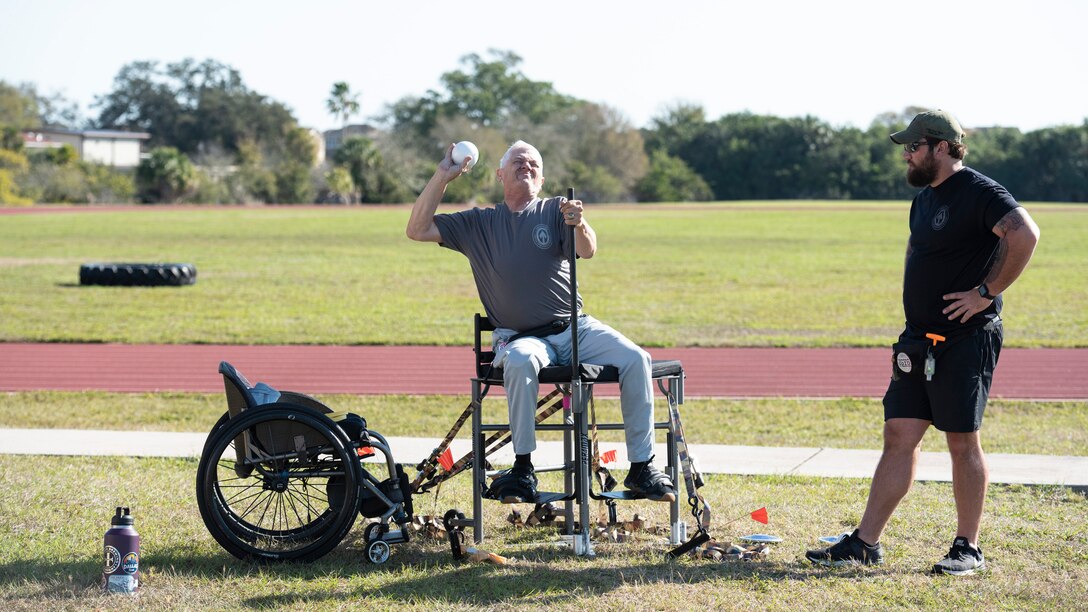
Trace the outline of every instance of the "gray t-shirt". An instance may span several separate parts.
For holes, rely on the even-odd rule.
[[[481,301],[489,318],[497,326],[522,332],[570,317],[570,266],[566,255],[568,231],[559,209],[561,197],[546,200],[536,199],[520,212],[515,214],[504,202],[492,208],[475,208],[455,213],[435,215],[434,220],[441,234],[441,245],[464,254],[469,260]],[[582,303],[579,295],[578,306],[580,311]]]

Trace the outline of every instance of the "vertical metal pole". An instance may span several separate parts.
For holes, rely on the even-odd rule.
[[[579,512],[580,532],[574,536],[574,551],[578,556],[593,556],[590,525],[589,474],[589,443],[585,409],[587,401],[580,374],[580,364],[578,350],[578,290],[576,268],[577,253],[576,244],[576,235],[574,226],[568,226],[568,252],[570,275],[570,323],[571,339],[571,404],[574,414],[577,461],[576,462],[576,484],[575,488]],[[570,187],[567,192],[568,202],[575,199],[574,188]]]
[[[562,400],[565,404],[562,412],[565,428],[563,432],[564,482],[564,491],[565,497],[563,510],[565,522],[564,534],[571,536],[574,532],[574,502],[573,495],[576,489],[575,476],[577,469],[578,456],[575,447],[575,430],[572,407],[572,396],[566,395]]]
[[[474,542],[478,544],[482,542],[484,538],[482,497],[484,492],[483,487],[485,479],[484,452],[482,441],[483,436],[482,427],[482,401],[481,384],[478,379],[474,379],[472,389],[472,403],[474,407],[472,415],[472,447],[473,455],[472,464],[473,508],[472,521]]]
[[[671,426],[671,417],[672,403],[677,400],[675,384],[676,379],[670,378],[667,384],[666,398],[670,408],[670,426],[667,430],[666,442],[668,462],[667,469],[668,476],[674,484],[677,492],[676,499],[670,503],[670,543],[675,547],[683,541],[685,534],[680,533],[679,505],[680,501],[678,471],[678,451],[674,433]]]
[[[580,381],[579,370],[578,341],[577,326],[578,321],[577,290],[576,262],[577,258],[575,230],[574,226],[567,226],[569,235],[568,255],[569,261],[571,297],[570,312],[570,326],[572,337],[572,356],[571,360],[572,372],[572,381]],[[568,187],[567,196],[568,201],[574,200],[574,187]]]

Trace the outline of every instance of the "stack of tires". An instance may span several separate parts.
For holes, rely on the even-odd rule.
[[[186,263],[88,263],[80,266],[80,285],[130,286],[176,286],[191,285],[195,283],[197,273],[194,265]]]

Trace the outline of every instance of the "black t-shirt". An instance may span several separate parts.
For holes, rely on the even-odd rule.
[[[983,282],[992,265],[999,239],[992,231],[997,222],[1019,205],[1006,189],[991,179],[965,166],[935,188],[926,187],[917,194],[912,203],[909,219],[911,252],[905,266],[903,300],[908,330],[914,336],[934,332],[950,338],[986,324],[1001,312],[1001,296],[997,297],[987,309],[961,324],[958,319],[950,321],[942,311],[951,302],[942,298],[945,294],[970,290]]]

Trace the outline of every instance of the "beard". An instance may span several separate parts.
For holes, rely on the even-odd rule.
[[[929,150],[920,165],[914,166],[908,166],[907,181],[912,187],[924,187],[930,184],[936,179],[938,171],[938,167],[935,159],[932,154],[932,147],[927,147]]]

